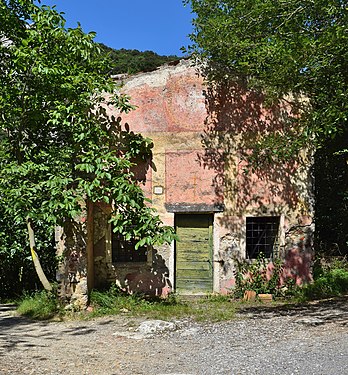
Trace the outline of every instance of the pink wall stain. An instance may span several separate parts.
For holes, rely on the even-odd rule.
[[[289,250],[286,256],[284,264],[282,277],[281,279],[283,283],[289,278],[294,280],[296,285],[301,285],[301,284],[309,282],[313,280],[311,272],[311,268],[313,260],[313,254],[310,252],[305,252],[301,251],[298,247],[294,247],[293,249]]]
[[[252,171],[244,161],[240,161],[238,164],[238,172],[237,183],[238,195],[237,197],[238,207],[243,210],[253,207],[268,206],[271,204],[276,205],[289,205],[294,208],[298,203],[298,197],[296,189],[291,179],[296,172],[296,165],[286,164],[284,163],[281,167],[277,166],[270,166],[266,169],[257,173]]]
[[[220,293],[224,295],[226,295],[230,294],[233,289],[235,285],[235,279],[233,278],[229,279],[225,279],[221,281],[220,286]]]

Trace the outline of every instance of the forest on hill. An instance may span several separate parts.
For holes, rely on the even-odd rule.
[[[139,51],[135,49],[123,49],[116,50],[103,44],[100,44],[101,50],[108,54],[112,63],[110,67],[110,71],[111,75],[119,74],[123,73],[134,74],[140,72],[147,72],[155,70],[158,67],[166,63],[177,60],[181,57],[173,55],[167,56],[163,56],[156,53],[152,51]]]

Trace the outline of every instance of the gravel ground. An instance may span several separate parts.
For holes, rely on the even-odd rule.
[[[177,375],[190,374],[328,374],[336,375],[348,374],[348,297],[297,308],[275,308],[266,306],[242,311],[236,320],[216,324],[206,323],[199,324],[191,321],[176,321],[164,331],[152,333],[143,328],[143,320],[124,316],[102,318],[91,321],[74,321],[54,323],[36,322],[14,316],[11,306],[0,304],[0,374],[152,374],[156,375],[165,374]],[[157,328],[156,323],[149,321],[147,327]]]

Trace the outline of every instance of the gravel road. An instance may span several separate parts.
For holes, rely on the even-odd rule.
[[[127,375],[144,374],[158,375],[219,374],[330,374],[335,375],[348,374],[348,297],[337,300],[312,304],[306,307],[290,308],[274,308],[268,306],[241,311],[236,320],[216,324],[208,323],[197,324],[191,321],[175,321],[163,331],[148,333],[149,329],[166,328],[157,322],[147,321],[144,329],[143,319],[136,319],[125,316],[102,318],[90,321],[46,322],[35,322],[13,315],[13,308],[8,305],[0,305],[0,374],[123,374]]]

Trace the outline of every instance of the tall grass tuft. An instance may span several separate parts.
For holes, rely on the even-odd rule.
[[[61,308],[58,301],[56,293],[43,290],[30,295],[25,295],[21,301],[16,311],[21,315],[36,319],[43,320],[51,319],[56,315],[61,313]]]
[[[92,290],[90,297],[90,304],[94,307],[96,315],[103,315],[108,313],[113,314],[117,314],[121,312],[130,311],[145,310],[151,307],[152,301],[146,300],[143,296],[134,294],[132,295],[127,294],[120,290],[117,286],[113,284],[108,290],[102,291],[96,290]]]

